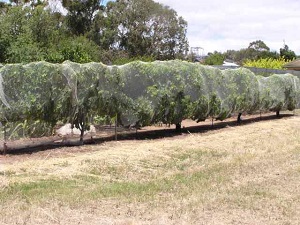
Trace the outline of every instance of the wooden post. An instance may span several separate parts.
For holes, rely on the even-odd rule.
[[[262,119],[262,113],[260,109],[260,119]]]
[[[84,143],[84,123],[81,124],[82,127],[78,130],[80,130],[80,145],[83,145]]]
[[[118,114],[116,114],[115,119],[115,140],[117,140],[117,129],[118,121],[117,123],[118,118]]]
[[[6,155],[7,151],[7,137],[6,126],[6,122],[2,123],[5,125],[3,126],[4,132],[4,137],[3,150],[3,154]]]
[[[79,128],[80,132],[80,145],[83,145],[84,143],[84,139],[85,123],[85,114],[83,113],[82,112],[81,119],[79,126],[80,130]]]

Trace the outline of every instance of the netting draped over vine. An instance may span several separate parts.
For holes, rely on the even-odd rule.
[[[300,107],[300,79],[290,74],[263,77],[257,76],[249,70],[244,68],[223,70],[198,64],[175,60],[171,61],[146,63],[137,61],[121,66],[108,66],[101,63],[95,63],[79,64],[68,61],[61,64],[53,64],[45,62],[36,62],[28,64],[10,64],[0,67],[0,121],[12,130],[24,123],[28,125],[27,136],[38,134],[42,130],[43,135],[49,134],[58,121],[70,122],[80,129],[86,129],[92,117],[99,116],[117,117],[120,124],[125,126],[138,123],[143,126],[159,122],[174,124],[180,123],[183,119],[188,118],[198,121],[202,121],[209,117],[224,119],[235,113],[245,112],[291,110]]]

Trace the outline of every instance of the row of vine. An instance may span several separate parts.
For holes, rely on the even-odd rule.
[[[68,61],[61,64],[53,64],[45,62],[36,62],[28,64],[9,64],[0,68],[0,120],[2,124],[12,124],[23,120],[34,122],[38,121],[48,125],[44,127],[53,128],[58,121],[69,122],[83,131],[89,127],[90,119],[97,116],[117,117],[120,124],[124,126],[135,125],[144,126],[160,122],[170,124],[180,124],[183,119],[190,118],[198,122],[210,117],[222,120],[229,117],[234,113],[251,113],[259,111],[269,111],[292,110],[300,106],[300,82],[298,77],[289,74],[266,77],[257,76],[245,68],[223,70],[184,61],[175,60],[162,62],[158,61],[149,63],[137,61],[121,66],[108,66],[101,63],[93,63],[79,64]]]

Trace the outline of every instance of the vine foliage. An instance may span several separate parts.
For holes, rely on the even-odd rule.
[[[3,125],[7,125],[9,129],[14,130],[29,124],[27,133],[22,129],[23,135],[28,136],[49,135],[58,122],[69,122],[83,132],[88,128],[91,121],[94,117],[118,118],[118,123],[124,126],[136,125],[145,126],[160,122],[168,124],[180,124],[183,119],[189,118],[198,122],[210,117],[222,120],[228,118],[234,113],[251,113],[259,111],[270,111],[291,110],[300,107],[300,79],[290,74],[274,75],[267,77],[257,76],[247,69],[242,68],[236,69],[220,70],[212,67],[176,60],[172,61],[157,61],[148,63],[136,61],[120,66],[108,66],[101,63],[93,63],[80,64],[67,61],[61,64],[53,64],[41,61],[27,64],[7,64],[0,68],[0,120]]]

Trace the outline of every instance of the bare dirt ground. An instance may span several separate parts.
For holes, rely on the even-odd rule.
[[[300,117],[288,115],[277,119],[272,115],[265,115],[261,121],[259,117],[244,117],[243,125],[237,125],[235,121],[217,122],[212,129],[209,121],[200,124],[200,128],[190,121],[184,123],[185,128],[181,134],[177,134],[165,127],[154,128],[145,128],[137,133],[120,135],[118,142],[96,137],[96,144],[73,147],[63,147],[40,151],[36,150],[21,154],[10,154],[0,157],[0,224],[162,224],[300,224]]]
[[[129,129],[118,127],[117,130],[117,140],[126,140],[137,139],[141,140],[146,139],[152,139],[176,136],[186,133],[201,133],[217,129],[221,129],[230,126],[244,125],[249,123],[274,119],[278,119],[275,115],[275,113],[263,113],[265,114],[243,115],[242,117],[243,121],[241,125],[236,122],[236,115],[223,121],[211,121],[211,119],[197,123],[192,120],[184,120],[182,123],[182,130],[179,134],[175,130],[175,125],[168,126],[164,124],[160,125],[144,127],[137,130],[135,128]],[[7,141],[7,153],[12,156],[15,155],[22,155],[14,158],[22,158],[23,154],[41,153],[43,155],[43,151],[61,148],[65,146],[69,147],[79,145],[79,135],[66,135],[62,136],[58,135],[53,136],[37,138],[25,138],[18,140]],[[84,144],[98,144],[109,141],[116,141],[115,129],[114,126],[97,126],[97,132],[92,134],[86,134],[84,138]],[[280,116],[282,117],[287,117],[295,114],[292,112],[286,112]],[[3,153],[3,139],[0,142],[0,158]],[[74,152],[74,148],[70,151]],[[3,159],[7,159],[7,157],[3,157]]]

